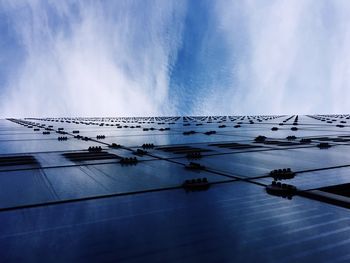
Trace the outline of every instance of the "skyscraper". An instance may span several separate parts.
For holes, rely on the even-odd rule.
[[[200,116],[170,117],[32,118],[0,120],[0,248],[1,262],[249,262],[346,262],[350,260],[349,215],[350,199],[350,158],[348,154],[350,138],[349,115],[326,115],[294,116]]]

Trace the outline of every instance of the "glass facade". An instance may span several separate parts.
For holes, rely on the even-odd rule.
[[[350,183],[350,157],[348,153],[350,138],[350,115],[295,116],[207,116],[124,118],[29,118],[0,120],[0,246],[1,262],[233,262],[348,262],[350,258],[349,192],[346,185]]]

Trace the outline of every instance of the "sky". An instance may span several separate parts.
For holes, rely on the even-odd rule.
[[[80,0],[71,1],[41,0],[0,0],[0,117],[125,116],[184,115],[234,115],[350,113],[350,1],[346,0],[179,0]]]

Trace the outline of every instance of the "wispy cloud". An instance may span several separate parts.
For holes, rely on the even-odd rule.
[[[211,89],[211,94],[203,104],[199,105],[199,112],[203,109],[215,109],[219,113],[227,112],[244,114],[271,113],[309,113],[350,112],[350,107],[347,102],[350,98],[350,52],[348,48],[350,44],[350,1],[314,1],[310,0],[296,1],[283,0],[279,1],[272,1],[219,1],[216,11],[220,21],[218,27],[226,37],[228,45],[232,47],[228,60],[234,61],[230,74],[233,80],[230,84],[222,87],[219,95],[216,87]],[[225,105],[219,107],[214,105]]]
[[[20,43],[25,52],[23,60],[13,73],[2,96],[0,110],[5,116],[80,115],[86,116],[105,115],[144,115],[169,114],[174,111],[169,102],[168,90],[169,72],[174,61],[178,47],[181,43],[181,36],[183,17],[186,11],[185,3],[178,1],[173,3],[166,1],[111,1],[107,2],[83,1],[73,4],[63,1],[14,1],[2,2],[2,9],[6,11]]]
[[[89,116],[102,115],[218,114],[264,114],[350,112],[350,88],[350,15],[350,3],[346,0],[303,0],[295,1],[285,0],[239,1],[235,0],[201,1],[190,0],[176,1],[151,0],[141,1],[126,0],[112,1],[73,1],[3,0],[0,5],[0,16],[5,13],[7,22],[16,37],[16,47],[11,53],[0,49],[0,53],[21,54],[7,72],[7,80],[0,96],[0,111],[4,116],[79,115]],[[10,60],[7,54],[7,60],[0,59],[1,65]]]

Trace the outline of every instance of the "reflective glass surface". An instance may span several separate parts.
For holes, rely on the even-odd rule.
[[[1,262],[309,262],[348,262],[350,258],[350,232],[349,215],[350,201],[339,192],[329,195],[323,191],[324,187],[350,183],[350,157],[348,153],[350,141],[349,115],[341,115],[287,116],[231,116],[116,118],[56,118],[0,120],[0,246]]]

